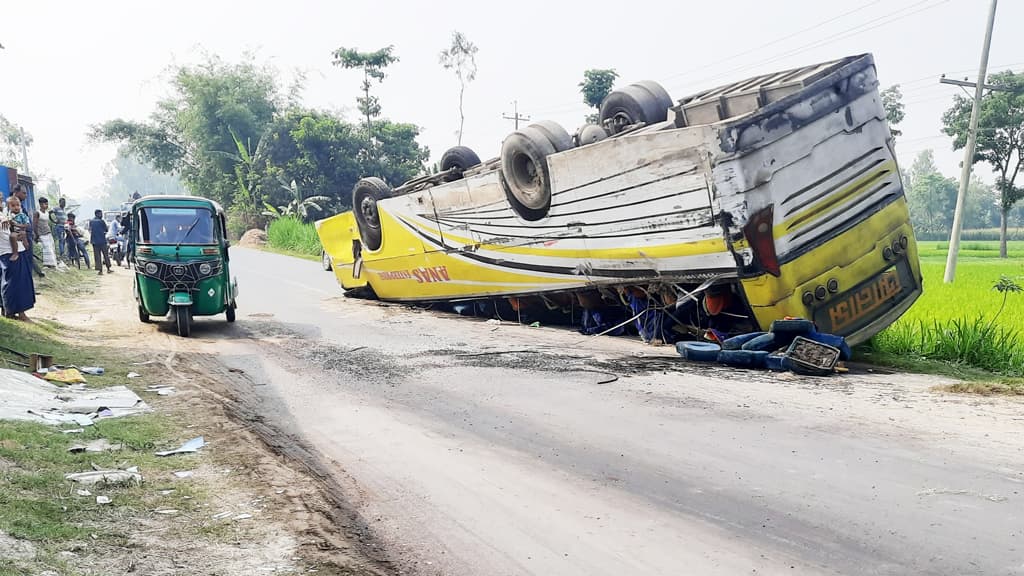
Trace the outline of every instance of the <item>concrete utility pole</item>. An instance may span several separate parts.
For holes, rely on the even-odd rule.
[[[965,150],[959,189],[953,222],[944,277],[944,283],[950,283],[954,281],[962,227],[965,202],[976,146],[978,121],[987,71],[988,60],[997,5],[998,0],[992,0],[989,14],[980,63],[968,133],[968,141]]]
[[[503,114],[503,118],[509,120],[514,120],[514,126],[515,130],[519,130],[519,121],[528,121],[531,119],[527,116],[523,116],[519,114],[518,109],[518,105],[517,101],[513,101],[514,107],[514,114],[510,116],[506,114]]]
[[[32,176],[29,170],[27,150],[26,139],[24,128],[20,128],[21,142],[21,146],[23,170],[26,176]]]

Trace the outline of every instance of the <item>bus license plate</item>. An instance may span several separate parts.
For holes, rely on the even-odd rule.
[[[908,294],[914,290],[914,284],[908,266],[904,261],[895,266],[885,270],[871,279],[831,300],[826,306],[818,309],[814,315],[819,328],[826,329],[833,334],[848,335],[865,326],[897,305]]]

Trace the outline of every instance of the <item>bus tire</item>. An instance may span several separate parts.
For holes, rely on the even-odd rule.
[[[723,350],[737,350],[742,349],[743,345],[752,340],[767,333],[765,332],[753,332],[746,334],[742,334],[725,340],[722,344]]]
[[[766,359],[770,353],[765,351],[742,350],[723,350],[717,359],[720,363],[735,367],[748,368],[764,368],[766,365]]]
[[[543,133],[558,153],[573,148],[573,142],[572,138],[564,128],[556,122],[549,120],[544,120],[532,124],[529,126]]]
[[[792,337],[799,336],[806,336],[816,331],[812,321],[804,319],[782,319],[774,320],[771,324],[769,330],[772,334],[787,335]]]
[[[446,181],[454,181],[462,178],[463,172],[481,163],[479,156],[470,148],[463,146],[456,146],[445,151],[441,158],[440,167],[442,172],[455,168],[457,173],[446,178]]]
[[[671,98],[661,85],[651,81],[642,81],[611,92],[601,103],[599,119],[601,123],[608,126],[613,134],[618,133],[626,126],[642,122],[647,125],[665,121],[668,116],[668,110],[673,104]]]
[[[765,333],[753,338],[741,345],[741,350],[748,351],[774,351],[780,347],[776,335],[771,333]]]
[[[680,342],[676,344],[677,350],[684,359],[692,361],[703,362],[714,362],[718,360],[719,356],[722,351],[720,346],[713,343],[688,341],[686,342]]]
[[[576,138],[578,146],[583,146],[597,142],[607,138],[608,135],[604,128],[595,124],[587,124],[581,128],[577,134]]]
[[[353,210],[363,245],[372,251],[379,250],[382,244],[382,234],[380,218],[377,204],[379,200],[390,198],[391,190],[383,180],[375,177],[367,177],[358,181],[353,190]]]
[[[546,157],[556,153],[556,149],[544,132],[530,126],[509,135],[502,144],[500,180],[507,197],[514,211],[525,220],[534,222],[547,216],[551,201],[551,178]]]

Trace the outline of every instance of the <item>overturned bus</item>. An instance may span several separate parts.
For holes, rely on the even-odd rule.
[[[639,82],[614,91],[602,103],[599,124],[586,125],[571,136],[555,122],[537,122],[506,137],[499,157],[482,163],[470,149],[457,146],[443,155],[440,173],[415,179],[393,189],[377,178],[362,178],[353,189],[353,210],[317,222],[325,263],[348,293],[401,302],[505,301],[517,308],[534,301],[552,309],[598,312],[659,310],[673,334],[696,334],[709,328],[731,333],[764,329],[774,320],[786,317],[812,318],[819,330],[845,336],[851,344],[861,343],[896,320],[922,293],[917,249],[871,55],[861,55],[751,78],[675,101],[655,82]]]

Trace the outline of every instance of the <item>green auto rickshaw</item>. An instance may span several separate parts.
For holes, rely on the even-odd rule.
[[[133,293],[138,305],[139,320],[149,322],[151,316],[157,317],[174,316],[179,336],[189,337],[193,316],[207,316],[225,313],[229,322],[234,322],[236,315],[237,280],[230,276],[225,214],[218,203],[201,197],[179,196],[145,196],[131,206],[128,255],[136,270]]]

